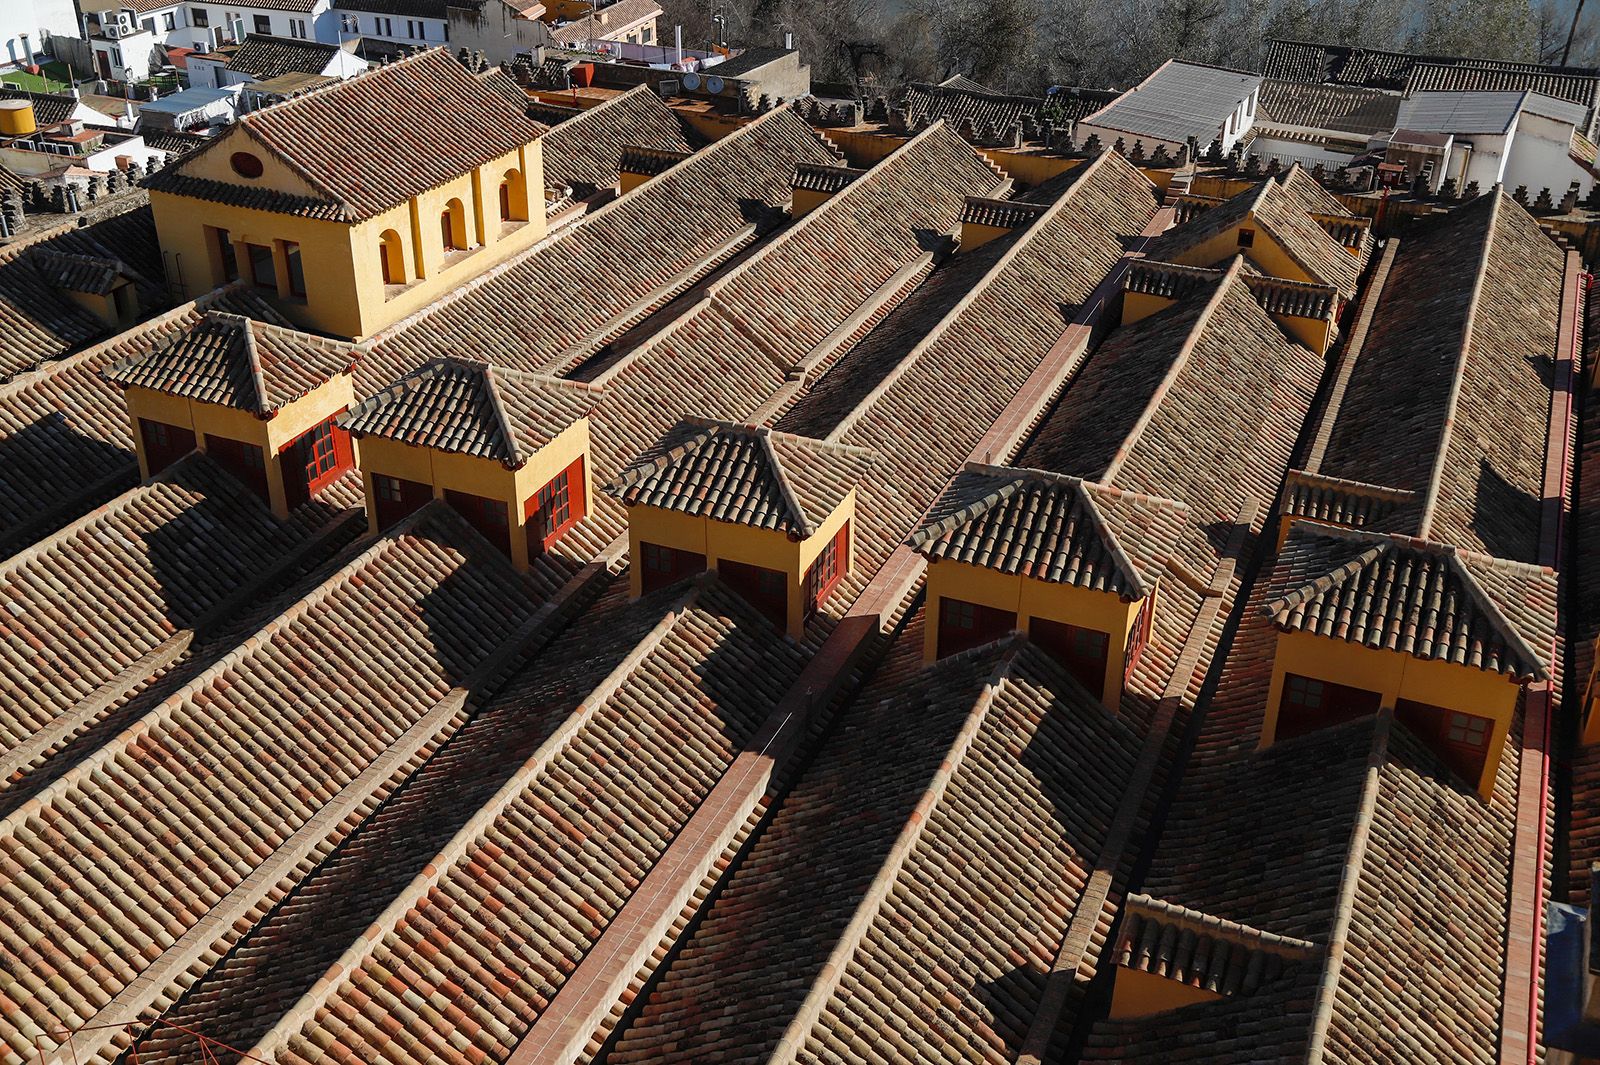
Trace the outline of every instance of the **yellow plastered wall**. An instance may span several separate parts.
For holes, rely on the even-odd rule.
[[[1032,617],[1067,623],[1109,634],[1103,703],[1113,715],[1118,711],[1122,692],[1127,637],[1137,617],[1141,601],[1125,602],[1114,594],[1043,581],[956,561],[938,559],[929,561],[926,596],[930,606],[924,639],[924,661],[931,662],[937,658],[938,625],[945,597],[1016,613],[1018,629],[1026,634]],[[1159,601],[1152,605],[1152,610],[1159,608]]]
[[[1144,971],[1119,966],[1115,972],[1110,1018],[1114,1020],[1150,1016],[1202,1002],[1217,1001],[1223,995]]]
[[[649,180],[653,175],[635,173],[627,171],[619,171],[619,194],[626,194]]]
[[[526,527],[526,502],[578,457],[585,458],[584,514],[593,513],[593,471],[589,467],[590,439],[588,418],[573,422],[517,469],[509,469],[496,460],[416,446],[372,436],[352,440],[357,464],[361,471],[370,534],[378,531],[374,475],[384,475],[431,486],[434,499],[443,499],[448,490],[503,501],[507,507],[511,562],[521,572],[530,566]]]
[[[1011,232],[1011,228],[986,225],[963,221],[960,228],[960,251],[971,251],[999,237]]]
[[[1325,355],[1331,340],[1331,323],[1326,319],[1279,314],[1271,314],[1272,318],[1296,340],[1319,355]],[[1164,296],[1141,292],[1123,292],[1123,302],[1122,325],[1129,325],[1153,314],[1176,302]]]
[[[1086,163],[1084,159],[1068,158],[1028,151],[994,148],[978,148],[979,153],[1017,182],[1032,187],[1079,168]]]
[[[791,213],[794,219],[799,219],[826,202],[833,194],[805,188],[794,188],[792,192]]]
[[[708,570],[716,571],[721,560],[739,562],[785,573],[788,577],[787,604],[787,633],[798,638],[803,633],[806,617],[805,588],[807,571],[844,524],[855,519],[856,494],[854,488],[813,535],[796,541],[781,531],[759,529],[645,505],[628,507],[631,594],[636,597],[642,594],[643,574],[638,562],[641,544],[646,542],[706,556]],[[846,571],[854,566],[855,532],[853,525],[847,559],[842,560]]]
[[[430,304],[440,296],[540,240],[546,232],[542,205],[529,205],[527,189],[543,189],[542,144],[537,140],[356,225],[236,206],[154,190],[150,198],[168,277],[178,280],[187,298],[195,298],[227,282],[211,230],[226,230],[235,246],[250,243],[273,248],[278,291],[266,293],[287,317],[301,327],[358,340]],[[224,144],[182,165],[187,173],[252,188],[313,195],[303,181],[247,139],[236,148],[251,149],[264,166],[262,177],[248,181],[232,173],[227,161],[234,148]],[[465,233],[473,248],[446,261],[439,216],[452,199],[460,199],[465,212]],[[379,248],[386,230],[399,234],[405,268],[404,286],[384,286]],[[298,243],[308,293],[303,298],[290,294],[285,242]],[[519,172],[522,180],[514,182],[513,212],[526,219],[503,225],[499,218],[498,186],[509,171]],[[250,277],[242,248],[235,253],[241,276]],[[229,138],[246,137],[238,129]]]
[[[353,403],[353,382],[350,374],[340,374],[302,397],[280,408],[272,418],[259,418],[247,411],[137,387],[126,388],[125,396],[142,480],[150,478],[149,465],[138,423],[141,418],[189,429],[195,433],[197,450],[207,451],[207,437],[222,437],[262,448],[271,510],[280,517],[286,517],[289,510],[284,479],[282,452],[301,434]]]
[[[1486,800],[1494,789],[1499,752],[1508,733],[1520,688],[1503,675],[1467,666],[1417,658],[1401,652],[1376,649],[1303,632],[1279,632],[1259,748],[1270,746],[1275,735],[1285,673],[1290,673],[1379,693],[1382,707],[1392,710],[1400,698],[1492,719],[1493,725],[1484,772],[1476,787]]]
[[[1288,254],[1259,224],[1252,211],[1244,219],[1206,240],[1171,256],[1171,261],[1183,265],[1206,267],[1216,267],[1242,252],[1266,274],[1281,279],[1320,284],[1320,279],[1313,277],[1299,266]],[[1253,246],[1241,249],[1237,243],[1240,229],[1254,230]]]

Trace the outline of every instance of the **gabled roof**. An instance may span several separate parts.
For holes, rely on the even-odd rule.
[[[897,106],[905,110],[910,120],[925,117],[929,120],[945,119],[955,126],[969,119],[977,125],[987,124],[998,129],[1005,129],[1027,117],[1037,117],[1043,104],[1042,98],[1003,94],[965,78],[952,78],[941,84],[913,83],[908,85]]]
[[[1261,77],[1251,73],[1169,59],[1135,86],[1104,107],[1080,120],[1082,124],[1125,133],[1130,138],[1147,137],[1182,144],[1193,138],[1204,146],[1222,134],[1227,117],[1260,86]]]
[[[291,73],[321,75],[340,50],[336,44],[279,37],[253,33],[247,35],[227,64],[227,70],[250,75],[261,82]]]
[[[1397,127],[1415,132],[1463,135],[1478,134],[1500,135],[1508,132],[1522,112],[1526,111],[1569,123],[1581,130],[1587,129],[1588,110],[1585,106],[1527,91],[1427,91],[1413,93],[1401,102],[1396,121]]]
[[[1324,43],[1273,39],[1263,66],[1264,76],[1300,82],[1354,85],[1394,90],[1405,89],[1414,69],[1420,64],[1472,67],[1487,70],[1542,74],[1593,75],[1598,72],[1593,68],[1560,66],[1510,61],[1420,54]]]
[[[617,183],[621,153],[625,145],[687,154],[694,148],[686,139],[681,121],[650,87],[641,85],[552,127],[541,138],[546,186],[554,188],[565,186],[603,188]]]
[[[105,256],[61,251],[45,248],[36,252],[33,261],[46,283],[67,291],[104,296],[122,283],[132,281],[135,275],[119,260]]]
[[[1276,592],[1262,610],[1280,630],[1307,632],[1376,648],[1498,672],[1520,680],[1549,677],[1538,647],[1550,647],[1556,628],[1556,577],[1535,566],[1497,560],[1412,538],[1361,532],[1299,522],[1293,526],[1277,563]]]
[[[341,416],[341,424],[354,435],[383,437],[410,445],[494,459],[514,469],[592,409],[599,393],[588,386],[541,377],[465,358],[448,357],[434,360],[362,402]]]
[[[1095,484],[1078,478],[1034,470],[969,464],[935,507],[929,520],[907,541],[925,557],[963,562],[1036,579],[1114,593],[1130,601],[1151,592],[1176,544],[1189,511],[1185,504]]]
[[[348,221],[364,220],[533,141],[545,128],[501,94],[482,84],[444,49],[434,49],[241,117],[236,128],[283,162],[317,192],[310,203],[287,203],[249,186],[190,178],[186,171],[193,156],[148,178],[146,184],[154,189]],[[233,136],[216,140],[238,145]],[[215,143],[200,151],[216,151]]]
[[[115,364],[104,372],[107,379],[123,387],[139,387],[244,410],[264,418],[342,373],[352,370],[360,354],[353,345],[221,311],[211,311],[199,322],[164,348]]]
[[[1172,261],[1251,216],[1302,269],[1322,283],[1335,287],[1347,300],[1355,294],[1363,260],[1349,252],[1314,216],[1352,217],[1339,201],[1325,190],[1296,163],[1285,172],[1235,196],[1161,235],[1146,248],[1147,259]]]
[[[695,419],[684,421],[664,438],[657,447],[630,465],[606,491],[628,505],[647,505],[805,537],[813,535],[875,464],[873,452],[746,425]]]
[[[1258,122],[1342,132],[1365,136],[1386,133],[1395,128],[1401,97],[1396,93],[1356,86],[1320,85],[1265,78],[1260,88]]]

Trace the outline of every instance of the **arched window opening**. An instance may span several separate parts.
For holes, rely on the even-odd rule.
[[[499,187],[500,218],[503,222],[527,220],[529,216],[526,183],[520,170],[511,169],[506,172]]]
[[[383,280],[386,285],[402,284],[406,282],[403,250],[399,235],[394,229],[383,231],[380,237],[379,257]]]
[[[470,246],[466,226],[465,210],[461,200],[457,198],[449,201],[440,218],[442,245],[447,252],[466,249]]]

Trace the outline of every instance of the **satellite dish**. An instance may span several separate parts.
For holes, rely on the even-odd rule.
[[[705,82],[705,86],[708,93],[715,95],[721,95],[725,85],[724,81],[721,77],[714,75],[706,76]]]
[[[681,79],[682,87],[688,91],[694,91],[699,89],[701,85],[701,78],[699,74],[694,72],[686,72]]]

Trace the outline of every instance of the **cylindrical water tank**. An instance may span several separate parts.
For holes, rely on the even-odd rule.
[[[37,126],[33,106],[30,100],[24,99],[0,100],[0,135],[11,137],[26,135],[36,132]]]

